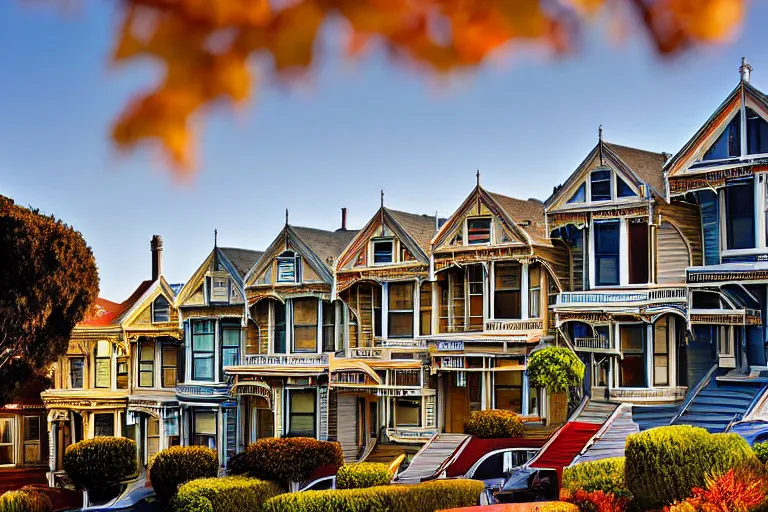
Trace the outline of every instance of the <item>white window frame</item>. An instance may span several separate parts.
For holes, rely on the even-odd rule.
[[[301,277],[300,273],[301,265],[300,263],[301,259],[299,255],[294,251],[286,251],[276,258],[274,282],[279,285],[294,284],[301,283]],[[294,277],[292,281],[280,279],[280,262],[292,262]],[[293,254],[293,256],[284,255],[289,252]]]
[[[169,323],[171,320],[171,307],[172,309],[171,302],[164,295],[160,294],[152,300],[151,307],[151,324],[164,323]],[[162,297],[168,304],[168,320],[156,320],[156,302]]]
[[[211,275],[211,283],[210,302],[229,302],[229,284],[230,280],[228,275]],[[217,283],[224,285],[222,286],[217,286]],[[217,289],[220,290],[217,294]]]
[[[465,218],[463,229],[463,246],[475,246],[480,247],[492,245],[495,233],[493,217],[489,215],[476,215],[474,216],[469,216]],[[469,221],[486,220],[489,222],[489,241],[480,243],[469,243]]]
[[[396,253],[395,240],[391,237],[378,237],[371,239],[370,245],[370,258],[371,266],[389,265],[396,263]],[[390,261],[386,262],[375,262],[376,246],[378,243],[391,243]]]

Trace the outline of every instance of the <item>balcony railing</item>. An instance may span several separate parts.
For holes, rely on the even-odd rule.
[[[676,287],[674,288],[665,288],[643,289],[635,291],[608,291],[598,290],[563,292],[558,295],[556,306],[592,306],[600,304],[609,305],[648,305],[672,303],[687,303],[687,292],[685,287]]]
[[[383,352],[381,348],[358,347],[356,348],[350,348],[350,358],[369,359],[380,359],[382,356],[382,352]]]
[[[425,340],[403,339],[387,339],[383,340],[376,340],[376,347],[387,348],[408,348],[427,349],[427,343]]]
[[[580,337],[574,339],[574,346],[577,351],[595,351],[606,352],[611,351],[611,345],[610,340],[604,337]]]
[[[294,367],[311,366],[327,366],[329,361],[327,354],[308,354],[306,355],[246,355],[244,359],[245,365],[252,366],[290,366]]]

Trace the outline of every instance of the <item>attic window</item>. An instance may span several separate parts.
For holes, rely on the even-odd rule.
[[[598,201],[608,201],[612,199],[611,188],[611,170],[596,170],[591,173],[591,201],[595,202]]]
[[[570,203],[581,203],[585,202],[586,196],[586,184],[582,183],[578,188],[571,198],[566,202]]]
[[[738,113],[728,125],[723,132],[707,151],[703,156],[703,160],[716,160],[739,156],[740,154],[740,121],[741,117]]]
[[[491,219],[489,218],[479,218],[475,219],[467,219],[467,232],[468,230],[467,240],[469,245],[477,245],[490,243]]]
[[[385,264],[393,262],[393,248],[394,244],[392,239],[387,239],[385,240],[377,240],[372,242],[374,264]]]
[[[400,261],[403,262],[411,261],[415,260],[415,259],[411,253],[410,253],[406,247],[401,244],[400,251]]]
[[[299,259],[293,251],[286,251],[277,257],[277,283],[294,283],[298,282],[297,263]]]
[[[155,300],[153,304],[152,313],[152,322],[155,323],[170,322],[170,303],[163,295],[159,295]]]
[[[227,301],[228,297],[228,277],[213,277],[211,282],[212,286],[211,293],[211,301],[215,301],[218,302],[223,301]]]
[[[633,197],[637,195],[633,189],[621,178],[617,176],[617,197]]]
[[[748,154],[761,154],[768,153],[768,123],[751,109],[746,108],[747,122],[747,146]]]

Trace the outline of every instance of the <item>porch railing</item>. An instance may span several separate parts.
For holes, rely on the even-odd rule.
[[[611,347],[610,340],[604,337],[580,337],[574,339],[574,346],[577,350],[594,351],[610,351]]]
[[[605,304],[657,304],[673,302],[685,303],[687,299],[687,292],[685,287],[642,289],[634,291],[607,291],[599,290],[563,292],[558,295],[556,305],[582,305]]]
[[[244,359],[245,365],[254,366],[321,366],[328,365],[329,361],[327,354],[308,354],[306,355],[246,355]]]

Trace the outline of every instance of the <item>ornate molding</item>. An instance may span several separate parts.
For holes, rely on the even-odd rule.
[[[768,170],[768,165],[760,164],[762,165],[751,165],[737,168],[723,169],[689,175],[683,174],[681,175],[669,176],[670,194],[683,194],[689,191],[722,187],[728,179],[732,179],[750,176],[757,172],[762,172]]]

